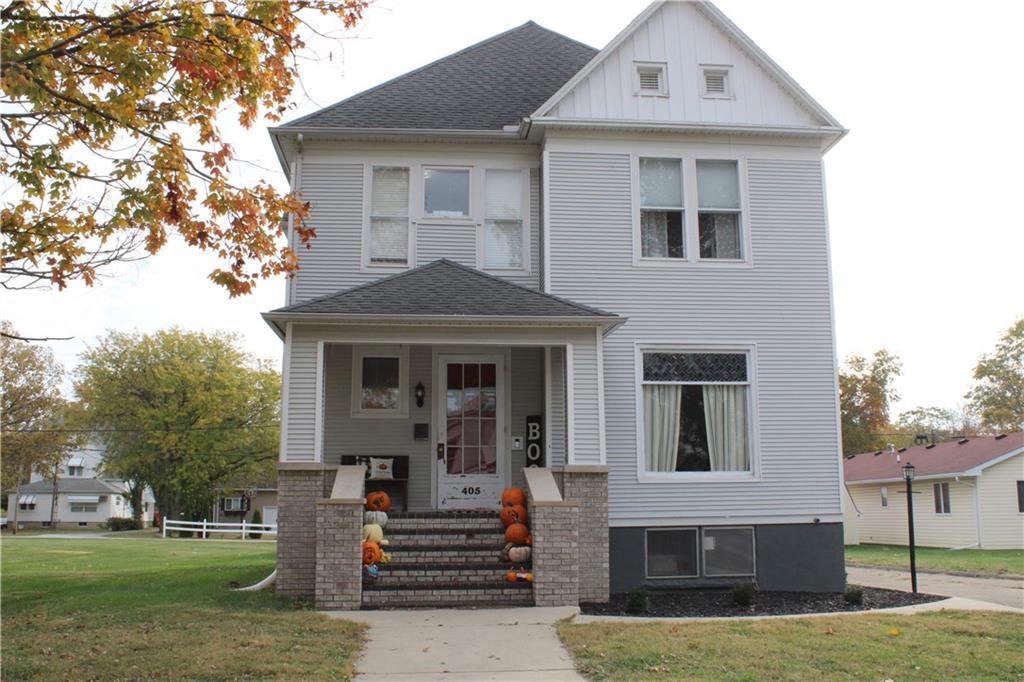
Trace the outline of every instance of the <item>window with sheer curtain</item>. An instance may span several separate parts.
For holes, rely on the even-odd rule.
[[[401,167],[374,167],[372,173],[371,192],[369,260],[371,264],[384,265],[406,265],[408,261],[409,231],[409,169]]]
[[[683,177],[680,159],[640,158],[639,163],[641,241],[641,258],[672,258],[681,259],[685,257],[685,236],[683,202]]]
[[[750,410],[749,399],[748,354],[744,352],[651,352],[643,352],[642,405],[644,424],[644,463],[646,472],[743,472],[751,470],[749,431]]]
[[[519,170],[510,170],[488,169],[485,174],[484,267],[492,269],[521,269],[524,265],[523,191],[523,172]]]
[[[743,258],[741,239],[741,217],[738,163],[734,160],[697,160],[696,165],[698,197],[698,220],[699,254],[701,259],[725,259],[738,260]]]

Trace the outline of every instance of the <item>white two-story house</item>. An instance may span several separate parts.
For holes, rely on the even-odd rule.
[[[280,163],[312,210],[306,222],[318,233],[287,286],[287,305],[263,315],[284,343],[283,421],[279,489],[278,591],[314,597],[321,608],[384,603],[571,603],[600,600],[640,585],[680,587],[755,581],[764,590],[839,591],[844,585],[841,478],[835,353],[823,156],[846,130],[721,12],[710,3],[655,2],[600,51],[530,22],[271,131]],[[478,550],[505,486],[528,488],[533,532],[533,587],[499,587],[504,566]],[[359,514],[341,511],[378,486],[389,491],[394,507],[388,527],[393,573],[363,587],[336,529],[361,524]],[[448,589],[442,598],[400,571],[404,565],[435,566],[449,546],[496,573],[476,584],[441,570]],[[349,481],[366,457],[383,458],[391,480]],[[436,533],[436,555],[402,546],[417,534]],[[454,517],[466,525],[448,541],[430,524]]]

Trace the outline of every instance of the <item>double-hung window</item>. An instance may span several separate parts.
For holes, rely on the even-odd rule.
[[[933,492],[935,511],[936,514],[951,514],[949,482],[933,483]]]
[[[522,269],[524,265],[523,192],[523,171],[517,170],[486,169],[485,174],[485,213],[483,246],[484,258],[484,267],[490,269]]]
[[[409,256],[409,169],[404,167],[373,167],[372,172],[368,259],[370,264],[384,266],[407,265]]]
[[[95,513],[98,509],[98,504],[88,503],[70,503],[70,511],[76,513]]]
[[[688,472],[751,472],[751,410],[749,353],[745,351],[683,352],[647,350],[642,353],[643,467],[649,473]]]
[[[639,163],[641,249],[641,258],[666,258],[685,259],[685,234],[682,163],[680,159],[640,158]]]
[[[696,160],[698,198],[698,223],[699,255],[701,259],[718,259],[739,260],[743,258],[742,248],[741,211],[738,164],[735,160]]]

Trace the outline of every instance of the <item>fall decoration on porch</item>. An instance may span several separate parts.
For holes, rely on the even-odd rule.
[[[374,491],[367,494],[365,505],[367,510],[374,511],[386,512],[390,511],[391,503],[389,495],[383,491]]]
[[[364,524],[377,524],[383,528],[386,526],[388,519],[387,513],[383,511],[364,511]]]
[[[530,546],[516,546],[518,547],[513,547],[508,550],[508,558],[512,563],[521,564],[525,564],[531,560],[532,550]]]
[[[533,582],[533,576],[532,572],[521,569],[519,570],[507,572],[505,576],[506,581],[512,583],[520,581]]]
[[[524,491],[521,488],[514,487],[503,490],[501,497],[502,507],[507,507],[519,505],[525,507],[526,505],[526,496]]]
[[[503,506],[500,516],[502,523],[506,528],[515,523],[521,523],[525,524],[527,521],[527,512],[525,507],[521,505],[516,505],[512,506]]]
[[[363,541],[375,542],[382,545],[384,541],[384,532],[380,525],[376,524],[365,524],[362,529],[362,535]]]
[[[369,541],[364,541],[362,544],[362,564],[365,566],[373,565],[379,562],[382,556],[382,552],[378,543]]]
[[[530,536],[529,530],[525,524],[516,522],[512,524],[506,529],[505,536],[506,541],[515,545],[522,545],[527,544],[527,541]]]

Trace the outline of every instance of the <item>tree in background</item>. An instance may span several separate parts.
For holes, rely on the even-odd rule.
[[[0,461],[0,471],[3,489],[14,489],[17,500],[19,486],[34,473],[50,477],[57,471],[76,442],[75,436],[64,429],[68,406],[61,393],[64,371],[48,348],[16,340],[18,335],[11,322],[0,320],[0,370],[3,388],[0,406],[0,424],[2,440],[2,457]],[[17,507],[9,511],[15,519],[12,523],[12,529],[16,530]]]
[[[280,375],[267,362],[258,362],[240,349],[238,336],[220,333],[208,334],[174,328],[150,334],[111,332],[83,354],[75,385],[89,427],[102,432],[106,446],[105,467],[109,472],[151,487],[164,517],[204,518],[216,499],[217,490],[227,481],[256,474],[273,476],[278,454]]]
[[[973,410],[979,415],[981,428],[990,432],[1010,432],[1024,430],[1024,318],[1020,318],[1008,328],[997,344],[994,351],[981,357],[974,370],[975,385],[966,396]]]
[[[928,442],[936,443],[956,437],[973,435],[977,433],[978,424],[969,410],[932,407],[918,407],[902,412],[896,421],[895,426],[896,431],[905,435],[893,437],[893,443],[900,447],[916,445],[920,436],[927,436]]]
[[[870,360],[858,355],[851,355],[846,360],[845,367],[839,371],[840,404],[843,446],[843,453],[847,455],[879,449],[887,445],[886,434],[890,429],[889,407],[899,397],[893,386],[893,382],[901,373],[901,363],[898,357],[880,348]]]
[[[305,17],[319,14],[337,18],[345,29],[357,25],[367,4],[364,0],[297,0],[272,2],[171,0],[79,1],[66,3],[12,2],[0,9],[0,74],[3,110],[0,114],[0,173],[14,180],[21,192],[9,191],[1,212],[3,251],[0,284],[10,289],[51,284],[64,288],[72,279],[91,284],[100,268],[111,263],[155,254],[175,231],[191,246],[214,253],[222,262],[208,276],[233,296],[250,292],[257,280],[297,269],[297,255],[283,244],[282,217],[293,213],[297,240],[306,245],[316,233],[304,220],[309,208],[296,194],[281,194],[264,180],[247,186],[230,179],[237,160],[217,126],[217,115],[230,107],[242,126],[250,129],[262,113],[268,121],[280,121],[297,81],[299,60],[315,58],[302,36],[325,35],[309,26]]]

